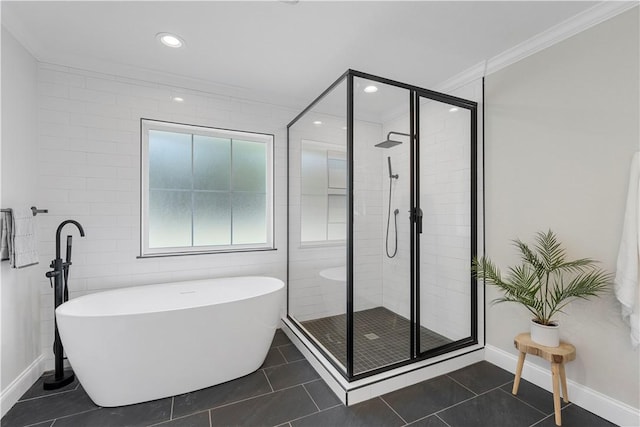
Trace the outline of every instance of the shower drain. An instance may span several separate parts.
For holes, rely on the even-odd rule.
[[[374,333],[367,333],[369,334],[364,334],[364,338],[365,337],[369,340],[373,340],[381,338],[380,337]]]

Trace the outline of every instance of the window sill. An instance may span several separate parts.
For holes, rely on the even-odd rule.
[[[136,259],[157,258],[182,256],[203,255],[226,254],[236,253],[255,252],[262,252],[277,251],[277,248],[245,248],[241,249],[228,249],[216,251],[178,252],[150,254],[140,255],[136,257]]]

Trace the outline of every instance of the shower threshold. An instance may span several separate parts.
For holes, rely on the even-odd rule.
[[[423,359],[356,380],[347,380],[344,375],[331,361],[327,359],[327,355],[318,349],[317,344],[313,342],[300,330],[298,325],[288,318],[282,318],[282,329],[289,338],[334,393],[345,405],[350,406],[381,395],[454,371],[485,359],[483,344],[475,344],[426,359]],[[374,339],[362,337],[363,340],[374,342],[384,342],[384,336],[375,331],[364,334],[373,333],[381,338]],[[332,319],[335,325],[340,325],[339,316],[332,316],[324,319]],[[325,348],[326,352],[337,362],[336,357]],[[334,349],[340,349],[336,341]],[[401,360],[406,360],[404,353]],[[346,353],[340,350],[341,354]]]

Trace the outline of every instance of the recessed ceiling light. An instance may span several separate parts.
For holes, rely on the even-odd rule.
[[[321,125],[322,123],[322,121],[317,120],[312,123],[315,125]]]
[[[176,96],[177,97],[173,97],[172,100],[176,102],[180,103],[184,102],[184,98]]]
[[[453,107],[449,109],[449,112],[457,112],[459,109],[457,107]]]
[[[174,48],[179,48],[184,45],[184,41],[178,36],[173,34],[167,33],[159,33],[155,36],[160,42],[166,46]]]
[[[374,93],[378,91],[378,89],[377,87],[373,85],[370,85],[364,88],[364,92],[369,93]]]

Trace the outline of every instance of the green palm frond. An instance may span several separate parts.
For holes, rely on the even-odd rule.
[[[518,239],[511,241],[519,250],[522,264],[508,268],[507,277],[503,278],[499,269],[488,257],[474,258],[472,264],[472,270],[476,278],[500,289],[505,294],[491,303],[510,302],[519,303],[532,313],[538,322],[546,325],[552,322],[553,316],[562,311],[565,306],[576,298],[587,299],[599,295],[607,290],[611,283],[613,275],[595,267],[596,261],[589,258],[566,261],[566,252],[552,231],[538,232],[535,236],[535,244],[533,248]]]
[[[541,273],[544,269],[543,260],[540,259],[537,254],[532,251],[529,246],[518,239],[511,241],[520,251],[522,261],[534,267],[537,273]]]
[[[538,232],[535,238],[536,242],[535,249],[540,255],[545,270],[548,271],[555,270],[558,266],[563,264],[566,255],[565,251],[560,244],[551,230],[546,233]]]

